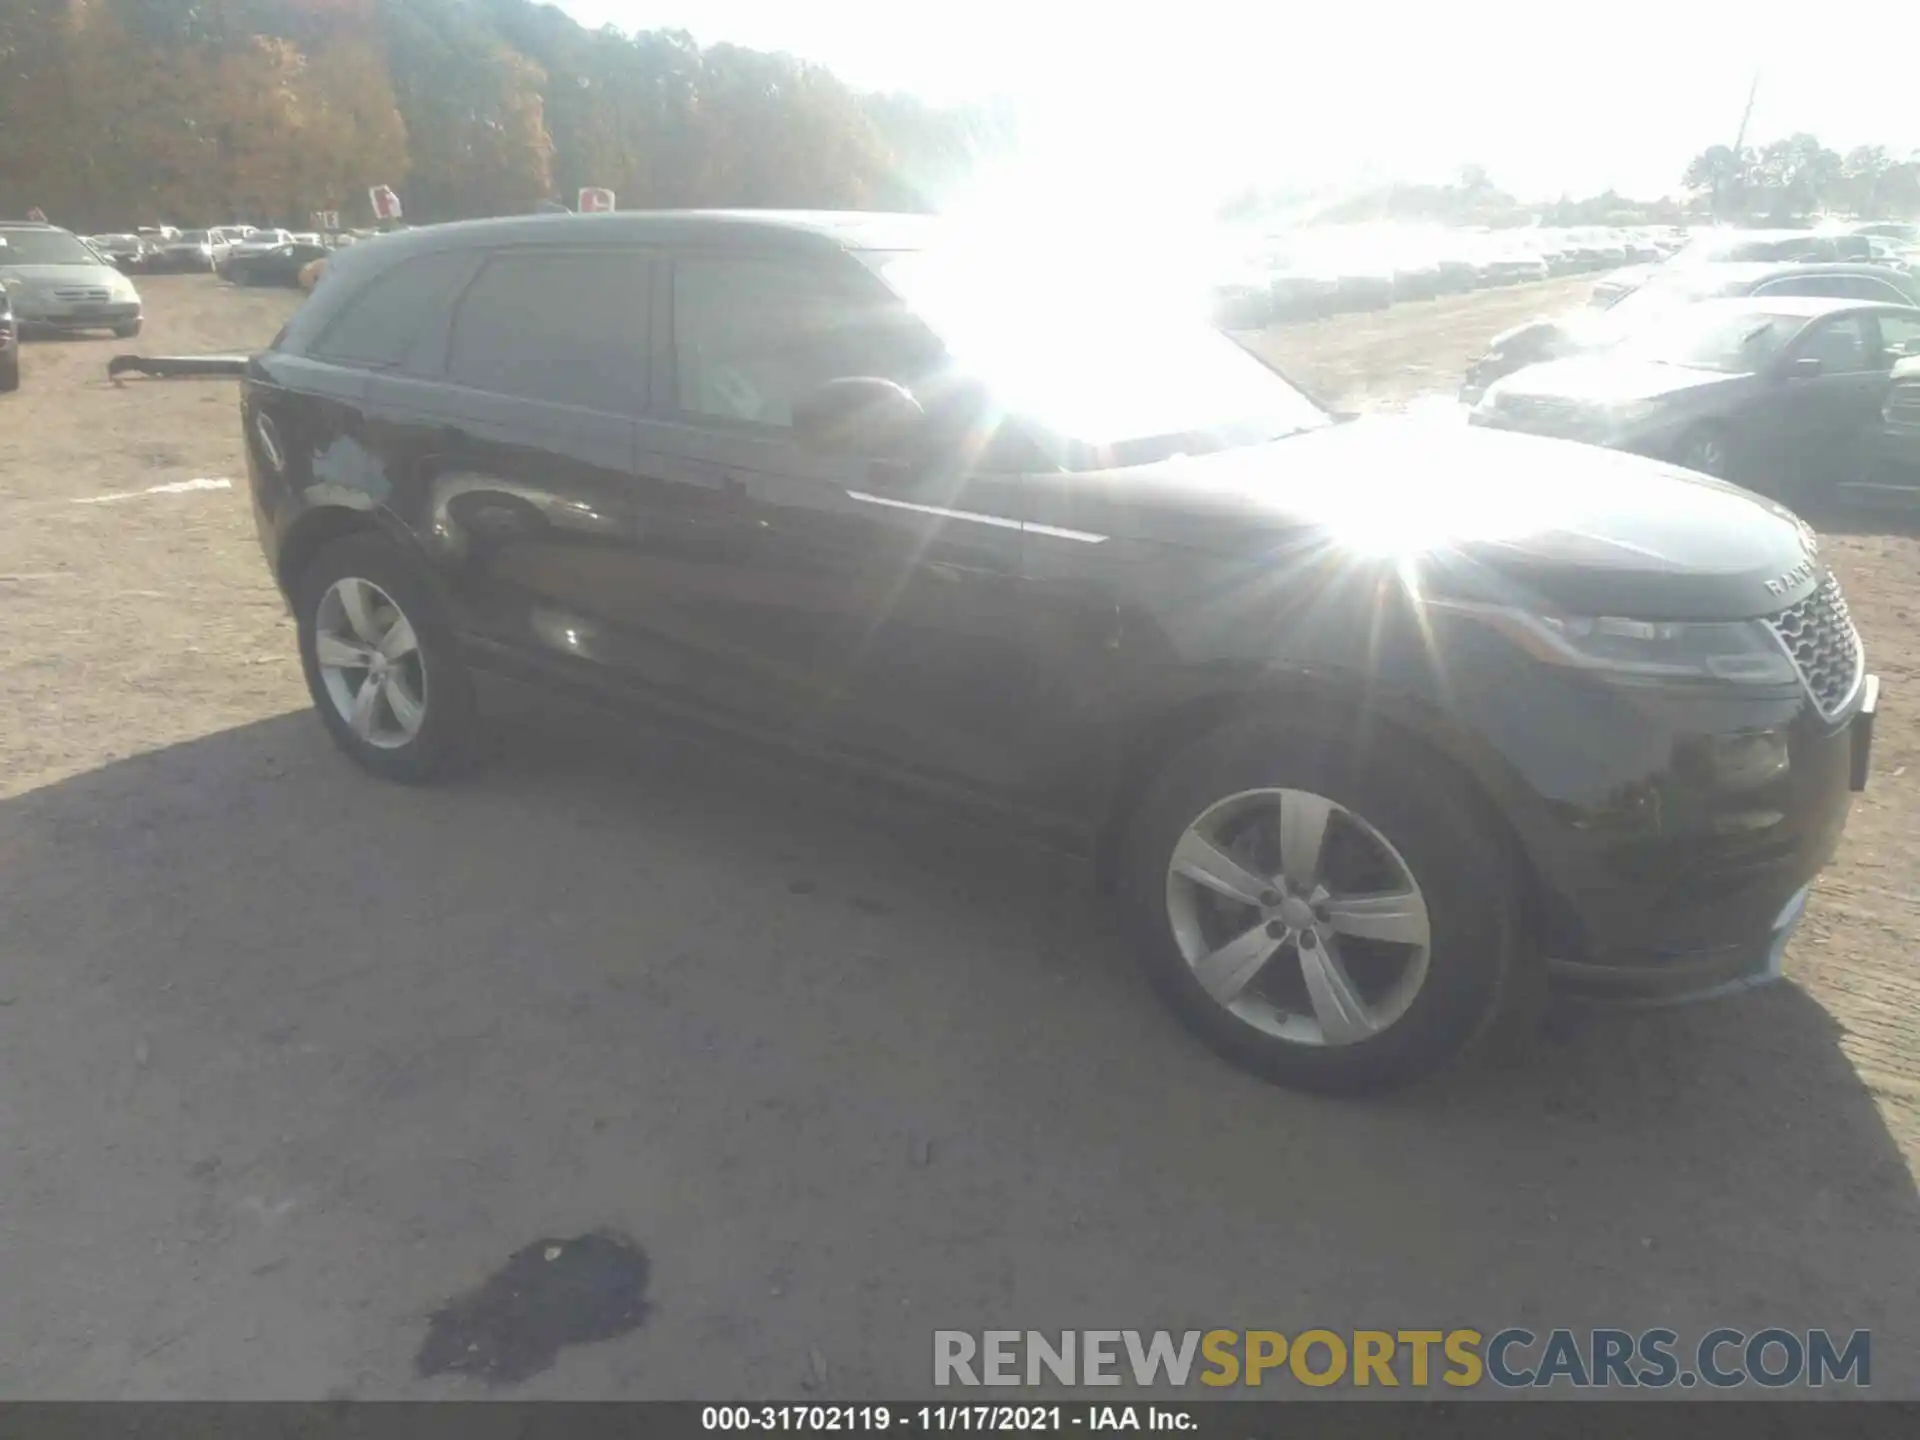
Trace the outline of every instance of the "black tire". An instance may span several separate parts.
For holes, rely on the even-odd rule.
[[[142,320],[133,321],[113,326],[113,334],[119,338],[133,338],[140,334],[142,326]]]
[[[1359,1094],[1406,1084],[1447,1066],[1497,1029],[1515,1031],[1534,1002],[1539,963],[1524,955],[1523,890],[1509,848],[1465,780],[1437,758],[1384,733],[1363,745],[1334,725],[1304,725],[1275,720],[1237,722],[1203,737],[1165,766],[1130,823],[1120,868],[1121,894],[1137,949],[1155,989],[1188,1026],[1222,1057],[1270,1081],[1306,1091]],[[1182,956],[1169,914],[1169,869],[1175,847],[1189,826],[1221,799],[1264,788],[1305,790],[1334,802],[1366,821],[1396,851],[1425,899],[1431,937],[1426,977],[1401,1015],[1371,1037],[1346,1044],[1311,1044],[1270,1035],[1213,1000]]]
[[[338,747],[364,769],[381,778],[404,783],[424,783],[456,772],[470,763],[478,716],[473,686],[441,604],[421,566],[383,536],[356,535],[329,544],[316,555],[293,588],[301,661],[315,709]],[[324,596],[344,577],[369,581],[390,598],[411,624],[418,643],[424,716],[415,735],[405,743],[386,749],[356,735],[329,692],[316,655],[317,622]]]
[[[10,393],[20,389],[21,375],[17,354],[4,362],[0,362],[0,393]]]

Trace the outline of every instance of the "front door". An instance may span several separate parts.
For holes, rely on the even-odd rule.
[[[443,379],[429,383],[375,382],[396,395],[413,389],[405,463],[407,518],[446,580],[465,629],[483,644],[599,681],[645,665],[644,637],[635,634],[628,594],[634,532],[631,485],[637,420],[648,398],[651,260],[644,250],[614,247],[568,250],[545,246],[490,254],[454,308]]]
[[[1017,783],[1020,718],[1032,691],[1031,652],[1022,622],[1022,487],[1019,479],[960,459],[914,472],[806,450],[793,439],[795,400],[829,379],[873,375],[923,390],[943,364],[939,344],[855,261],[846,257],[687,254],[675,257],[661,296],[655,413],[641,427],[635,482],[641,526],[656,525],[676,553],[661,568],[654,620],[693,656],[704,701],[792,740],[998,791]],[[690,524],[689,503],[708,524]]]

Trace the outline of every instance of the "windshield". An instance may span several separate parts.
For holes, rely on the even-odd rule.
[[[60,230],[0,230],[0,265],[51,264],[100,265],[100,257],[73,235]]]
[[[1331,417],[1275,372],[1206,322],[1172,307],[1116,306],[1111,287],[1089,284],[1066,268],[1039,264],[1029,256],[1018,266],[986,265],[940,252],[870,253],[862,257],[932,330],[961,370],[983,382],[998,404],[1065,444],[1070,468],[1131,464],[1270,441],[1331,423]]]
[[[1727,283],[1717,278],[1705,278],[1678,273],[1660,275],[1603,309],[1582,314],[1579,321],[1584,339],[1593,344],[1610,343],[1701,300],[1728,293]]]
[[[209,236],[207,231],[194,230],[183,232],[175,238],[175,244],[194,245],[207,243]]]
[[[1727,312],[1693,310],[1663,322],[1623,343],[1621,350],[1637,359],[1733,374],[1755,374],[1778,354],[1809,321],[1806,315],[1770,313],[1742,308]]]

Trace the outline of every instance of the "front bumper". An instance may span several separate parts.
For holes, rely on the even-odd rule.
[[[81,302],[71,303],[34,301],[29,304],[16,304],[16,320],[22,332],[32,330],[78,331],[109,328],[142,319],[142,303],[134,301]]]
[[[1636,1003],[1672,1003],[1723,996],[1780,979],[1785,948],[1801,919],[1815,878],[1838,847],[1853,795],[1867,788],[1880,687],[1878,676],[1864,676],[1853,711],[1834,724],[1804,714],[1778,731],[1782,742],[1771,778],[1757,765],[1736,783],[1690,787],[1670,772],[1659,780],[1671,804],[1692,787],[1685,813],[1662,815],[1658,790],[1643,791],[1653,798],[1652,828],[1670,833],[1583,857],[1601,868],[1577,873],[1609,882],[1580,896],[1571,910],[1585,944],[1549,958],[1549,977],[1560,992]],[[1768,733],[1757,730],[1686,738],[1695,752]],[[1678,769],[1699,769],[1697,759]]]
[[[1855,794],[1868,784],[1879,682],[1866,674],[1838,712],[1824,715],[1803,686],[1737,690],[1639,685],[1540,664],[1483,626],[1439,629],[1432,643],[1449,678],[1451,710],[1473,742],[1473,767],[1514,831],[1526,870],[1534,942],[1559,989],[1626,998],[1669,998],[1707,993],[1771,978],[1811,886],[1838,848]]]

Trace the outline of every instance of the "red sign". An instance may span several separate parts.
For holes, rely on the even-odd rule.
[[[403,217],[400,199],[395,191],[386,185],[375,185],[368,191],[375,217],[380,220],[397,220]]]
[[[44,224],[49,223],[46,215],[41,209],[35,207],[28,210],[26,218],[32,222]]]
[[[615,208],[615,192],[610,189],[595,187],[582,187],[578,193],[578,209],[580,213],[597,213],[612,212]]]

